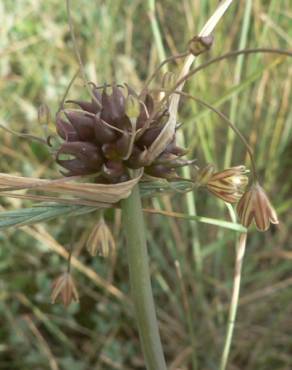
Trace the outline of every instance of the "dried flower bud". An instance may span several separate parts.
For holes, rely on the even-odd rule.
[[[86,247],[88,251],[92,256],[96,256],[98,252],[98,254],[103,257],[108,257],[112,253],[113,253],[116,247],[114,239],[111,232],[109,228],[102,217],[96,225],[92,231],[89,237],[87,242]]]
[[[237,206],[237,211],[241,224],[246,227],[249,227],[253,218],[259,231],[265,231],[270,227],[270,223],[277,224],[279,223],[276,212],[270,202],[265,192],[261,186],[257,183],[254,183],[249,190],[244,193]]]
[[[214,173],[214,168],[210,165],[203,169],[199,175],[199,184],[206,186],[208,190],[216,196],[229,203],[234,203],[238,201],[241,197],[246,186],[248,182],[248,178],[246,175],[247,172],[245,166],[238,166],[227,169],[220,172]]]
[[[193,55],[197,56],[205,52],[210,49],[213,43],[214,39],[215,38],[211,35],[207,35],[209,36],[196,36],[189,41],[189,50]]]
[[[73,301],[79,302],[79,298],[77,289],[74,281],[70,273],[66,272],[65,272],[54,281],[52,288],[51,298],[51,302],[54,304],[58,298],[59,299],[62,300],[61,301],[64,305],[66,307]]]

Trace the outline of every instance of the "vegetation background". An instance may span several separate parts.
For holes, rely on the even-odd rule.
[[[0,268],[0,369],[81,370],[144,369],[130,301],[124,236],[121,229],[120,214],[109,211],[106,215],[117,241],[117,252],[111,259],[91,258],[83,248],[89,234],[97,219],[96,214],[73,218],[62,217],[45,224],[1,231]],[[279,214],[280,225],[263,234],[253,229],[249,233],[247,254],[245,259],[239,312],[229,366],[229,370],[288,370],[292,368],[292,271],[291,229],[292,225],[291,172],[292,159],[291,62],[284,56],[258,54],[221,62],[197,74],[186,86],[189,92],[211,103],[230,117],[246,136],[254,150],[262,181]],[[164,347],[170,370],[192,370],[192,357],[197,356],[200,370],[217,369],[224,339],[233,274],[236,233],[219,227],[155,215],[146,215],[153,284]],[[218,0],[162,0],[156,2],[156,19],[149,11],[152,1],[138,0],[73,0],[72,9],[78,41],[88,78],[100,84],[109,81],[126,82],[138,90],[164,54],[169,56],[186,50],[188,40],[196,34],[218,4]],[[0,5],[0,123],[18,132],[44,135],[37,121],[37,107],[44,102],[55,112],[66,88],[77,68],[69,33],[64,0],[1,0]],[[247,0],[234,2],[216,29],[214,48],[201,61],[234,49],[261,46],[292,49],[292,15],[291,2],[287,0]],[[240,142],[234,141],[217,116],[189,101],[181,106],[180,117],[190,158],[197,157],[199,164],[214,163],[220,169],[246,162],[246,153]],[[48,178],[58,177],[58,170],[43,146],[12,135],[1,130],[0,167],[1,172]],[[229,214],[223,203],[201,191],[187,197],[181,194],[159,197],[146,205],[168,210],[228,220]],[[81,302],[66,309],[50,303],[51,282],[66,268],[65,253],[75,229],[74,275],[78,283]],[[0,203],[1,210],[23,208],[31,203],[2,197]],[[70,92],[71,99],[87,95],[80,78]],[[202,252],[202,270],[199,274],[193,251],[199,246]],[[163,49],[155,36],[156,20],[159,26]]]

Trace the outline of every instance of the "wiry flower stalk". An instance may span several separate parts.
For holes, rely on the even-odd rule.
[[[234,275],[232,292],[231,301],[229,308],[229,313],[228,317],[227,330],[225,340],[224,347],[221,358],[220,366],[220,370],[226,370],[227,365],[231,346],[233,336],[236,317],[238,306],[239,297],[241,280],[243,262],[246,246],[247,233],[241,234],[236,252],[235,263],[235,268]]]

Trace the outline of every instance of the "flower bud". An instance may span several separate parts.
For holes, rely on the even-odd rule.
[[[214,39],[215,38],[211,35],[207,35],[209,36],[196,36],[189,41],[189,51],[195,56],[197,56],[205,52],[210,49],[213,43]]]
[[[95,124],[94,128],[95,132],[95,141],[99,144],[109,143],[115,141],[115,138],[116,140],[117,136],[114,130],[112,129],[107,125],[101,119],[96,116],[94,118]]]
[[[95,123],[93,118],[85,115],[85,113],[80,112],[68,111],[64,111],[65,114],[71,124],[77,133],[80,140],[82,141],[86,141],[90,142],[95,140]]]
[[[62,144],[57,153],[56,159],[57,163],[69,171],[69,172],[65,174],[67,176],[82,175],[94,173],[99,171],[102,165],[102,159],[100,151],[94,144],[85,142],[74,141],[76,142],[66,142]],[[62,159],[62,155],[74,157],[69,159]]]
[[[245,166],[240,166],[232,167],[228,169],[215,173],[214,172],[214,167],[211,165],[209,165],[199,173],[199,177],[198,181],[199,185],[206,186],[208,190],[216,196],[227,202],[232,203],[236,203],[241,197],[246,186],[248,182],[248,178],[246,175],[247,172]]]
[[[237,206],[237,211],[241,224],[246,227],[249,227],[252,221],[254,220],[259,231],[265,231],[270,227],[270,223],[277,224],[279,223],[276,212],[269,200],[265,192],[261,186],[257,183],[254,183],[249,190],[244,193]]]
[[[137,145],[142,149],[146,148],[144,147],[149,147],[153,142],[159,135],[163,129],[163,126],[160,126],[156,127],[152,127],[150,128],[141,136],[137,142]]]
[[[98,112],[97,103],[95,106],[92,102],[88,102],[79,100],[67,100],[66,103],[72,103],[77,105],[83,110],[90,113],[95,114]]]
[[[106,179],[111,180],[115,180],[121,177],[125,172],[125,168],[123,162],[121,161],[108,160],[102,167],[102,173]]]
[[[87,242],[86,247],[91,256],[96,256],[98,252],[98,254],[103,257],[107,257],[114,252],[116,247],[114,239],[110,230],[105,222],[103,217],[101,217],[100,221],[96,224],[91,233],[89,237]]]
[[[106,122],[116,127],[123,128],[125,119],[125,98],[120,88],[116,86],[112,86],[112,94],[108,95],[105,88],[102,94],[102,107],[101,114],[100,118]]]
[[[64,305],[66,307],[73,301],[79,302],[79,298],[77,289],[74,281],[70,273],[66,272],[65,272],[54,281],[52,288],[51,298],[51,302],[54,304],[58,298],[59,299],[62,300],[61,301]]]
[[[66,141],[71,142],[80,140],[77,132],[73,126],[68,122],[64,120],[58,115],[56,119],[56,129],[59,136]]]

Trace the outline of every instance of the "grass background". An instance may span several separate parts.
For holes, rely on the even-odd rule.
[[[0,369],[125,370],[144,368],[130,302],[124,237],[121,228],[121,214],[108,211],[105,217],[112,227],[118,246],[116,255],[112,259],[90,258],[83,247],[97,217],[96,213],[74,218],[61,217],[48,223],[0,232],[0,269]],[[292,323],[291,226],[291,165],[292,159],[291,60],[273,55],[253,55],[239,59],[225,61],[197,74],[186,86],[189,92],[213,104],[230,117],[246,136],[254,150],[261,179],[279,214],[281,224],[262,235],[253,228],[249,234],[247,253],[244,264],[242,291],[229,369],[268,370],[288,370],[292,368]],[[192,357],[197,355],[200,370],[217,369],[224,338],[233,272],[235,232],[186,220],[146,215],[153,282],[163,343],[170,370],[192,369]],[[55,112],[66,88],[77,68],[67,24],[65,4],[56,0],[4,0],[0,4],[0,119],[2,124],[18,132],[44,135],[37,121],[37,107],[44,102]],[[107,81],[125,82],[139,90],[145,79],[160,61],[160,54],[150,24],[148,2],[139,0],[74,0],[72,9],[79,45],[88,78],[101,84]],[[240,47],[272,47],[292,49],[291,7],[288,0],[234,2],[216,31],[214,46],[208,56],[203,56],[200,61]],[[191,102],[181,104],[180,117],[185,135],[185,145],[190,148],[190,158],[196,157],[201,165],[211,162],[221,169],[226,165],[245,163],[246,153],[238,140],[233,141],[226,127],[211,113]],[[215,0],[163,0],[156,3],[156,19],[160,28],[164,51],[167,56],[185,51],[188,40],[195,35],[218,4]],[[50,178],[58,176],[58,171],[44,146],[13,136],[2,130],[0,134],[0,172]],[[194,214],[229,220],[229,214],[224,205],[205,192],[201,191],[188,197],[180,194],[165,196],[146,202],[148,206]],[[74,274],[79,288],[81,303],[71,305],[67,311],[62,306],[49,304],[51,281],[67,267],[64,257],[74,229],[76,231]],[[1,197],[0,205],[3,210],[29,206],[29,202]],[[87,96],[80,78],[69,93],[72,98]],[[202,272],[198,273],[194,251],[199,247],[202,252]]]

